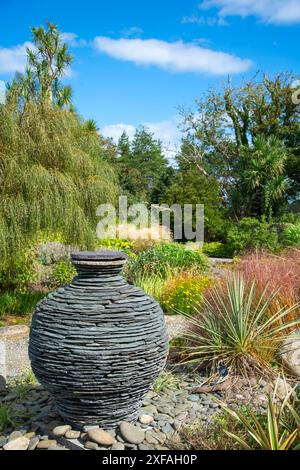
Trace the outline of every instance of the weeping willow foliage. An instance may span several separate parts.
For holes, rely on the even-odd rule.
[[[105,147],[94,130],[85,125],[74,113],[54,107],[45,110],[29,102],[21,112],[9,104],[0,106],[0,270],[4,265],[8,275],[12,270],[18,255],[30,242],[38,231],[59,231],[67,243],[89,248],[93,246],[96,229],[96,207],[102,203],[115,202],[118,190],[114,174],[108,163],[103,158]]]

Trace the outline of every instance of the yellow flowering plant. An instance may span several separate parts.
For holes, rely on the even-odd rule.
[[[207,287],[211,286],[212,280],[209,276],[198,275],[188,272],[183,272],[172,277],[166,281],[161,299],[161,303],[163,308],[166,313],[173,314],[180,312],[190,315],[194,314],[202,303],[204,299],[204,292]]]

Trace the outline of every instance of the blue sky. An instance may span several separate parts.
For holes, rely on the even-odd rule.
[[[300,0],[164,0],[112,0],[108,1],[90,0],[83,2],[56,0],[0,0],[0,80],[10,80],[16,70],[22,71],[25,61],[25,43],[31,40],[30,27],[42,24],[48,19],[59,26],[74,55],[74,62],[66,80],[73,86],[75,107],[86,118],[94,118],[105,135],[117,138],[124,128],[132,135],[135,126],[146,124],[169,148],[180,139],[177,128],[178,106],[193,106],[194,101],[211,86],[220,88],[230,74],[233,84],[237,84],[244,78],[254,75],[257,70],[273,73],[288,70],[299,76]]]

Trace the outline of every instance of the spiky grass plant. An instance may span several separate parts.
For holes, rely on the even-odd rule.
[[[1,404],[0,407],[0,432],[3,432],[7,427],[11,427],[14,428],[16,424],[15,417],[16,419],[16,414],[14,413],[9,405],[5,404]]]
[[[236,420],[237,422],[246,433],[255,446],[262,450],[300,450],[300,428],[299,405],[299,401],[291,400],[294,390],[287,393],[283,401],[280,401],[277,396],[277,391],[279,382],[278,378],[273,394],[268,394],[267,418],[265,426],[258,420],[254,411],[248,408],[243,411],[237,411],[233,410],[223,403],[217,400],[227,414]],[[243,439],[241,436],[225,430],[226,434],[240,444],[244,449],[249,450],[253,449],[248,439]]]
[[[176,390],[180,389],[180,378],[174,374],[170,371],[162,371],[160,375],[157,378],[154,384],[153,389],[156,393],[160,393],[163,389],[167,388],[172,390]]]
[[[184,338],[189,342],[188,351],[188,362],[206,362],[214,368],[220,361],[227,366],[233,374],[251,375],[256,372],[273,374],[271,365],[275,360],[280,345],[290,330],[300,324],[300,320],[289,320],[290,314],[300,306],[296,305],[289,308],[281,307],[270,317],[268,313],[269,307],[277,296],[277,290],[267,295],[267,286],[258,299],[256,298],[255,281],[247,289],[242,276],[234,273],[227,279],[225,289],[215,288],[211,291],[210,300],[206,299],[196,318],[189,317],[189,330],[184,334]]]

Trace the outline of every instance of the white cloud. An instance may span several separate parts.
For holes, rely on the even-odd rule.
[[[118,141],[124,131],[127,133],[127,134],[131,141],[133,137],[135,132],[135,126],[122,123],[117,124],[107,125],[101,129],[101,133],[104,137],[108,138],[112,138],[116,143]]]
[[[250,69],[253,64],[251,60],[243,59],[227,53],[216,51],[193,44],[180,41],[170,43],[165,41],[154,39],[142,40],[144,39],[114,39],[107,37],[95,37],[94,44],[96,49],[116,59],[133,62],[136,64],[145,66],[153,65],[165,70],[176,72],[203,72],[215,75],[221,75],[245,72]]]
[[[27,61],[26,47],[32,47],[32,44],[30,42],[26,42],[23,44],[19,45],[9,48],[0,48],[0,73],[6,74],[18,72],[23,72]]]
[[[68,32],[65,32],[61,33],[61,41],[66,43],[71,47],[80,47],[87,46],[88,44],[88,42],[84,39],[79,38],[79,37],[76,33]]]
[[[167,158],[171,160],[174,158],[178,150],[181,138],[180,132],[178,128],[179,118],[176,116],[171,119],[158,122],[145,122],[141,124],[153,133],[155,138],[161,141],[163,150]],[[101,129],[101,134],[105,137],[112,138],[116,143],[124,131],[127,133],[128,137],[132,140],[136,131],[136,127],[132,125],[123,123],[107,125]]]
[[[203,16],[198,16],[200,15],[193,13],[195,14],[193,14],[189,16],[184,16],[181,21],[182,24],[195,24],[201,26],[212,26],[210,27],[217,26],[227,26],[228,24],[223,17],[215,17],[211,16],[207,17]]]
[[[32,50],[36,50],[34,44],[30,42],[26,42],[23,44],[19,45],[8,48],[4,48],[0,47],[0,73],[5,74],[12,74],[16,72],[24,73],[25,68],[27,61],[27,53],[26,51],[27,47]],[[73,33],[62,33],[62,41],[74,46],[76,41],[77,47],[81,44],[83,45],[83,40],[77,39],[77,35]],[[66,77],[70,78],[74,76],[73,70],[69,67],[67,67],[64,74]]]
[[[213,7],[218,8],[220,17],[237,16],[246,17],[251,16],[255,16],[267,23],[282,24],[291,24],[300,22],[300,0],[202,0],[199,6],[200,9],[209,9]]]
[[[132,27],[126,28],[120,31],[120,34],[125,37],[127,38],[132,37],[139,37],[142,33],[143,35],[143,29],[139,27],[133,26]]]

